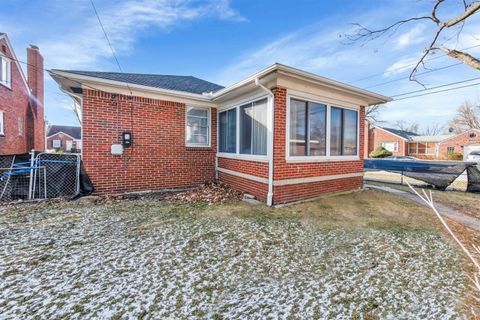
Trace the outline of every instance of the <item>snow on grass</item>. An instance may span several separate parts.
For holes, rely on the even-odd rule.
[[[368,316],[390,319],[418,318],[427,319],[463,318],[458,302],[466,293],[466,277],[461,268],[457,251],[440,235],[431,229],[389,228],[330,228],[306,224],[295,218],[276,219],[228,214],[222,216],[205,214],[210,208],[165,205],[154,201],[98,206],[57,206],[51,209],[39,206],[21,214],[5,211],[0,214],[0,318],[64,317],[71,319],[96,318],[153,318],[172,319],[195,318],[280,318],[362,319]],[[229,210],[227,206],[216,210]]]

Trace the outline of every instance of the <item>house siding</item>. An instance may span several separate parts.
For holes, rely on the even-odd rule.
[[[40,151],[44,151],[45,138],[43,97],[43,59],[37,49],[33,52],[28,51],[28,75],[35,79],[34,83],[36,90],[31,94],[38,98],[30,100],[29,95],[30,88],[26,88],[22,75],[6,40],[0,38],[0,54],[5,56],[11,60],[11,89],[5,86],[0,84],[0,109],[4,114],[4,135],[0,135],[0,155],[15,154],[22,154],[28,152],[33,149]]]
[[[346,174],[357,174],[361,175],[363,173],[364,137],[365,125],[359,125],[359,160],[347,161],[332,161],[310,162],[293,163],[286,160],[286,143],[287,95],[287,89],[282,87],[278,87],[273,90],[274,94],[274,191],[273,200],[274,204],[279,204],[311,198],[325,193],[352,190],[362,188],[363,180],[361,176],[357,177],[336,179],[334,177],[327,181],[279,185],[275,184],[283,180],[314,177],[331,176]],[[359,112],[359,123],[363,124],[365,120],[365,108],[361,106]]]
[[[369,153],[381,146],[382,143],[387,142],[398,142],[398,151],[392,153],[396,156],[406,156],[408,153],[408,141],[405,140],[387,131],[380,129],[376,128],[372,128],[369,133],[370,141]]]
[[[439,158],[448,158],[448,147],[454,147],[454,152],[459,153],[463,155],[464,151],[464,145],[473,145],[480,144],[480,131],[472,130],[465,132],[454,137],[448,140],[441,142],[439,146]],[[472,133],[475,133],[475,137],[471,138],[469,135]]]
[[[211,135],[211,147],[186,148],[185,139],[185,120],[186,104],[139,97],[118,95],[118,138],[116,133],[117,113],[117,97],[113,94],[95,90],[83,89],[83,145],[82,154],[85,167],[96,189],[96,194],[114,194],[137,191],[192,187],[215,179],[216,121],[216,109],[211,109],[211,127],[214,131]],[[133,145],[129,148],[125,148],[123,156],[114,156],[110,154],[112,144],[121,139],[122,131],[132,131]]]
[[[66,147],[67,141],[71,141],[72,143],[72,150],[77,150],[78,147],[77,142],[78,140],[73,139],[69,136],[60,132],[55,134],[48,137],[47,138],[46,148],[50,150],[53,150],[58,149],[67,152]],[[54,148],[53,145],[53,140],[60,140],[61,142],[61,147],[59,148]]]

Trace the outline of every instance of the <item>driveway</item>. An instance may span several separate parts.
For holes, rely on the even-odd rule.
[[[3,207],[0,212],[0,318],[67,318],[72,319],[95,318],[141,318],[184,319],[188,318],[275,319],[313,318],[324,319],[363,319],[367,317],[387,319],[453,319],[468,315],[464,304],[469,293],[468,280],[458,249],[439,230],[425,209],[398,196],[370,190],[279,209],[273,209],[236,202],[216,205],[174,205],[157,201],[126,201],[102,205],[66,203]]]

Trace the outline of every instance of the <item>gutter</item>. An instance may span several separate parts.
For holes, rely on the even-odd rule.
[[[274,95],[270,90],[260,83],[258,76],[255,80],[255,85],[260,88],[267,93],[269,97],[268,102],[269,106],[268,110],[270,111],[270,121],[269,125],[270,129],[270,136],[268,140],[268,149],[267,151],[269,168],[268,173],[268,186],[267,203],[268,207],[273,205],[273,180],[274,162],[273,164],[274,158]]]

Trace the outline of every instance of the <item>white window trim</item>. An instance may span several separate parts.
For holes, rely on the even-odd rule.
[[[395,144],[394,145],[394,150],[390,152],[398,152],[399,148],[399,142],[397,141],[383,141],[385,142],[381,142],[381,146],[385,148],[385,145],[391,143]]]
[[[240,154],[240,107],[246,104],[250,103],[267,98],[267,108],[269,108],[269,103],[271,98],[268,95],[262,94],[249,97],[245,99],[238,101],[233,104],[223,106],[217,110],[217,141],[219,141],[219,128],[220,124],[219,117],[221,112],[227,111],[232,109],[236,109],[236,153],[230,153],[220,152],[219,149],[220,144],[217,142],[217,157],[234,159],[243,160],[263,162],[268,162],[268,147],[267,150],[267,155],[262,155]],[[267,141],[270,135],[267,133]],[[267,114],[269,114],[268,111],[267,109]],[[268,140],[267,143],[268,146]]]
[[[12,66],[12,60],[9,58],[3,55],[0,55],[0,64],[2,59],[6,60],[8,65],[7,72],[7,81],[3,82],[0,78],[0,85],[2,85],[10,89],[11,89],[12,81],[12,76],[11,72]]]
[[[286,142],[286,159],[287,163],[304,162],[318,162],[341,161],[351,161],[360,160],[360,106],[347,106],[328,102],[315,99],[310,96],[305,96],[294,94],[287,94],[286,119],[286,128],[285,132]],[[290,106],[292,98],[315,103],[326,105],[327,109],[326,122],[326,156],[290,156]],[[330,156],[330,150],[331,108],[334,107],[356,111],[357,111],[357,155],[352,155]]]
[[[0,111],[0,135],[3,136],[5,135],[4,124],[5,126],[4,115],[4,111]]]
[[[212,130],[211,119],[211,108],[209,107],[186,105],[185,110],[185,146],[189,148],[210,148],[211,146],[211,134]],[[200,109],[207,110],[208,120],[207,119],[208,125],[208,142],[207,144],[199,143],[189,143],[188,140],[187,134],[188,112],[188,108]]]

